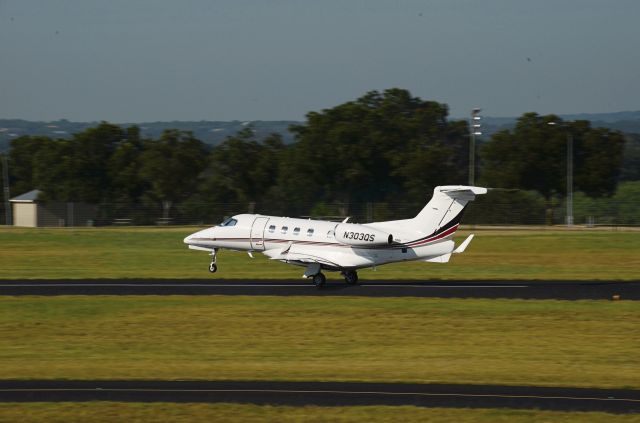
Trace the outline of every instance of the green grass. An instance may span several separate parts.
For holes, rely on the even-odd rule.
[[[406,421],[410,422],[425,421],[441,423],[469,423],[473,422],[502,423],[534,423],[538,422],[587,423],[595,422],[618,423],[640,422],[640,414],[622,415],[591,412],[567,412],[496,409],[458,409],[381,406],[325,407],[309,406],[303,407],[263,406],[240,404],[178,404],[156,403],[149,404],[105,402],[88,402],[86,403],[8,403],[0,404],[0,421],[29,423],[46,421],[50,423],[87,422],[108,422],[121,421],[149,422],[168,421],[177,423],[184,422],[258,422],[335,422],[339,423],[354,422],[369,422],[376,423]]]
[[[57,278],[218,278],[231,279],[254,278],[300,278],[303,269],[268,260],[259,253],[252,260],[245,253],[222,251],[219,255],[219,272],[211,276],[207,270],[209,258],[205,252],[187,250],[181,239],[199,228],[116,228],[34,229],[0,228],[0,279]],[[557,230],[524,231],[502,230],[478,230],[476,238],[464,254],[454,256],[449,264],[414,262],[393,264],[360,271],[361,279],[563,279],[640,280],[640,232],[565,231]],[[459,243],[469,231],[459,231],[455,240]],[[337,273],[328,273],[329,278],[341,279]]]
[[[234,297],[89,297],[0,297],[0,379],[205,379],[355,381],[388,381],[640,388],[640,306],[637,302],[489,300],[453,300],[410,298]]]

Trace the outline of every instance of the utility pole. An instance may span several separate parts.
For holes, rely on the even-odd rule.
[[[566,222],[568,227],[573,227],[573,145],[574,141],[573,139],[573,135],[570,128],[567,131],[567,198],[566,211],[567,215]]]
[[[10,199],[10,188],[9,179],[8,164],[7,153],[2,154],[3,178],[3,187],[5,202],[5,223],[7,226],[12,225],[12,217]]]
[[[574,123],[571,121],[566,121],[568,122],[561,123],[562,127],[566,134],[566,149],[567,153],[566,160],[566,179],[567,183],[566,188],[566,223],[567,227],[573,227],[573,176],[573,150],[574,138],[569,124]],[[559,125],[556,122],[548,122],[547,124],[552,126]]]
[[[476,149],[475,144],[477,135],[482,135],[480,122],[481,118],[479,115],[482,109],[478,108],[474,108],[471,113],[470,126],[470,134],[469,157],[469,170],[468,174],[469,178],[468,182],[470,186],[475,186],[475,151]]]

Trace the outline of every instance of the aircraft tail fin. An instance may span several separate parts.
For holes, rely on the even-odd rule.
[[[427,204],[411,222],[413,227],[429,234],[434,234],[439,233],[448,235],[452,234],[456,231],[467,203],[474,200],[476,196],[487,193],[487,188],[468,186],[439,186],[434,189],[433,197]]]

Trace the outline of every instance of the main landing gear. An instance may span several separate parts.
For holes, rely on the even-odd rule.
[[[326,282],[326,277],[321,271],[322,269],[320,263],[312,263],[308,265],[303,277],[312,279],[314,285],[318,288],[320,288],[324,286]],[[358,275],[356,270],[350,269],[344,269],[341,273],[344,277],[347,284],[352,285],[357,284],[358,280]]]
[[[321,271],[322,269],[320,263],[310,263],[307,267],[303,275],[304,278],[312,278],[313,283],[318,289],[325,285],[326,279],[325,275]]]
[[[313,276],[313,281],[314,285],[318,288],[320,288],[325,285],[326,281],[326,278],[324,274],[320,272]]]
[[[217,264],[216,266],[217,259],[217,249],[216,249],[211,252],[212,260],[209,266],[209,270],[211,273],[215,273],[217,270]]]
[[[358,273],[354,270],[345,270],[340,273],[344,276],[346,284],[353,285],[357,284],[358,280]],[[320,288],[326,284],[326,278],[324,274],[320,272],[316,273],[318,274],[313,275],[313,282],[316,287]]]
[[[345,282],[350,285],[354,285],[357,284],[358,280],[358,276],[357,271],[353,270],[345,270],[341,272],[345,279]]]

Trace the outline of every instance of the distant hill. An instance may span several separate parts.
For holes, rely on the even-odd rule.
[[[211,145],[215,145],[249,125],[254,129],[259,140],[272,133],[280,133],[286,143],[293,142],[293,136],[288,129],[290,125],[303,123],[296,121],[235,121],[184,121],[129,123],[118,123],[123,127],[135,125],[139,126],[143,137],[157,138],[166,129],[176,129],[194,132],[195,137]],[[43,135],[55,138],[65,138],[73,134],[97,125],[100,122],[73,122],[66,120],[62,120],[47,122],[31,121],[15,119],[0,119],[0,151],[6,150],[11,139],[25,135]],[[574,120],[578,119],[591,121],[593,126],[609,128],[631,134],[640,134],[640,111],[610,113],[562,115],[560,117],[566,120]],[[515,123],[517,117],[497,117],[483,116],[482,125],[482,131],[485,139],[498,131],[511,128]]]
[[[560,115],[563,120],[586,120],[590,121],[593,127],[602,127],[619,131],[630,134],[640,134],[640,111],[622,112],[594,114],[582,114]],[[489,136],[498,131],[512,128],[515,124],[517,117],[488,117],[482,116],[483,135]]]
[[[291,121],[172,121],[170,122],[119,123],[118,126],[127,127],[135,125],[141,128],[141,137],[158,138],[165,129],[175,129],[193,132],[195,137],[210,145],[216,145],[228,137],[233,135],[250,124],[259,140],[272,133],[279,133],[287,144],[293,141],[293,136],[288,130],[289,126],[301,122]],[[73,122],[66,120],[61,120],[48,122],[30,121],[15,119],[0,119],[0,151],[6,150],[11,139],[25,135],[40,135],[55,138],[67,138],[72,134],[84,131],[88,128],[96,126],[100,122]]]

